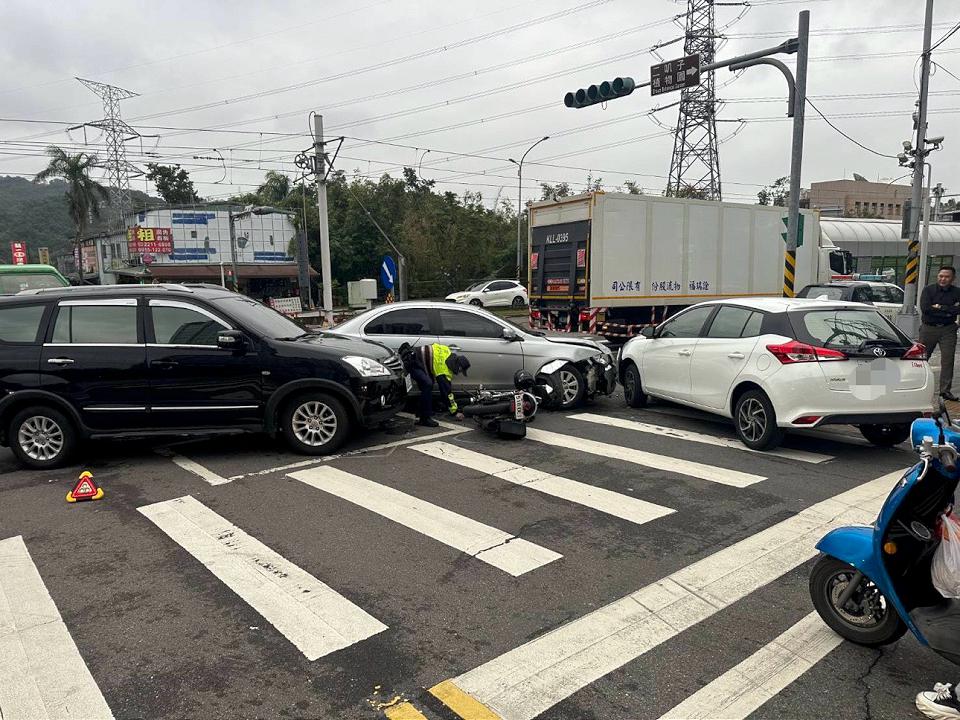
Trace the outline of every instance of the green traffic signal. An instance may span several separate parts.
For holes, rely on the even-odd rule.
[[[635,81],[629,77],[618,77],[611,81],[605,81],[597,85],[591,85],[585,89],[581,88],[574,92],[567,92],[564,98],[565,107],[578,109],[592,105],[627,96],[633,92],[636,86]]]

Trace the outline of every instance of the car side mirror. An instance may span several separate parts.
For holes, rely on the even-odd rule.
[[[510,342],[522,340],[519,334],[515,329],[505,327],[502,331],[502,338]]]
[[[241,332],[234,330],[223,330],[218,333],[217,340],[217,347],[222,350],[239,351],[245,348],[245,340]]]
[[[656,328],[652,326],[647,326],[642,329],[640,334],[645,338],[652,339],[656,337]]]
[[[484,293],[490,292],[490,288],[488,287],[487,287],[482,290],[483,294]]]

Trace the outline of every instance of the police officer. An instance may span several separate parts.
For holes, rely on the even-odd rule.
[[[945,400],[956,401],[957,397],[952,392],[952,385],[954,370],[954,359],[957,341],[957,318],[960,313],[960,289],[953,285],[956,272],[952,266],[944,266],[939,269],[936,283],[925,287],[921,293],[920,304],[922,318],[919,339],[926,349],[929,358],[939,344],[941,355],[940,394]]]
[[[436,343],[414,349],[406,342],[398,349],[405,369],[416,383],[420,392],[418,420],[417,424],[426,427],[436,427],[440,424],[433,419],[432,393],[435,380],[447,404],[448,412],[459,419],[463,419],[455,399],[452,388],[452,379],[455,374],[466,376],[470,365],[469,361],[465,356],[452,352],[448,346]]]

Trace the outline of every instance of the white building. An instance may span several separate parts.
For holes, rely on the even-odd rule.
[[[118,284],[136,282],[205,282],[232,285],[233,267],[237,269],[240,291],[257,298],[294,296],[297,277],[295,250],[296,230],[289,216],[281,213],[254,214],[234,212],[235,246],[231,244],[229,213],[227,209],[200,207],[187,209],[157,209],[140,212],[127,217],[125,232],[99,236],[89,241],[96,244],[100,284]]]

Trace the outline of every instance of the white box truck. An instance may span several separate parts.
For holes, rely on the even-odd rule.
[[[782,237],[787,208],[617,193],[594,192],[558,200],[530,204],[528,283],[531,326],[549,329],[587,331],[613,338],[629,337],[691,304],[715,298],[774,296],[782,295],[785,246]],[[797,253],[795,290],[851,272],[852,256],[821,236],[817,212],[803,209],[803,242]]]

